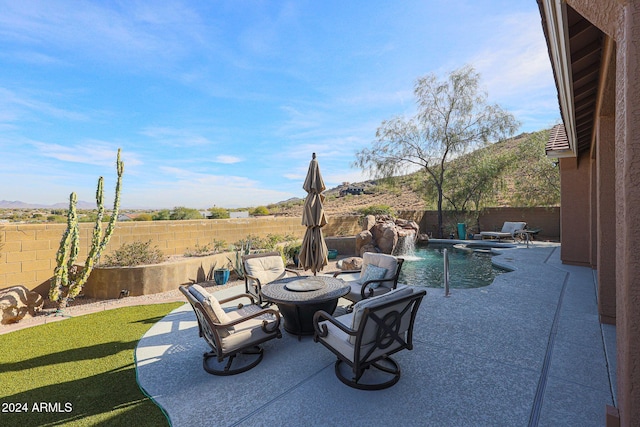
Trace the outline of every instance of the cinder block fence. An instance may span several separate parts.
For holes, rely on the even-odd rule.
[[[224,240],[227,244],[231,244],[250,235],[264,237],[269,234],[292,235],[301,239],[305,230],[300,217],[257,217],[237,219],[170,221],[136,222],[118,222],[113,236],[105,251],[105,255],[118,248],[124,243],[149,240],[167,255],[183,254],[186,250],[212,243],[216,240]],[[21,284],[46,296],[55,265],[55,256],[66,224],[20,224],[6,223],[0,225],[0,289]],[[527,221],[531,226],[543,229],[542,235],[555,240],[559,239],[559,208],[497,208],[486,210],[481,217],[481,226],[487,230],[493,230],[500,227],[504,221]],[[361,230],[358,216],[336,216],[328,218],[329,224],[323,228],[325,236],[353,236]],[[422,232],[434,232],[436,215],[433,211],[398,212],[398,217],[415,220],[419,224]],[[94,223],[81,223],[80,228],[80,250],[79,263],[83,263],[86,257]],[[446,220],[451,223],[451,218],[447,214]]]

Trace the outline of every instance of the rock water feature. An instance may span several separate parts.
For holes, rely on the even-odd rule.
[[[376,252],[396,255],[400,253],[409,246],[413,247],[419,232],[419,226],[415,221],[400,219],[395,219],[388,215],[380,215],[378,216],[368,215],[363,222],[363,231],[356,235],[356,252],[360,257],[366,252]]]

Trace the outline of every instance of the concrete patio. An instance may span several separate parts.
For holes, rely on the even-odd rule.
[[[500,275],[489,287],[467,290],[455,290],[445,299],[443,290],[429,288],[418,313],[414,335],[414,350],[401,352],[394,356],[401,366],[402,376],[396,386],[380,391],[363,391],[350,388],[341,383],[334,374],[335,356],[309,336],[300,340],[284,332],[282,338],[264,344],[265,355],[261,364],[246,373],[229,377],[208,375],[202,368],[202,354],[210,349],[199,336],[194,313],[188,304],[174,311],[154,325],[140,341],[136,350],[137,375],[140,386],[161,406],[174,426],[250,426],[273,425],[289,426],[392,425],[443,426],[604,426],[606,404],[615,405],[615,328],[598,322],[594,272],[588,268],[561,265],[558,246],[536,243],[533,247],[505,250],[493,260],[516,271]],[[220,292],[219,297],[239,293],[243,289],[231,288]]]

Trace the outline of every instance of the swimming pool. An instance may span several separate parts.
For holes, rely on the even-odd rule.
[[[492,254],[486,251],[467,251],[455,249],[452,245],[430,244],[424,246],[416,246],[414,253],[399,256],[405,259],[400,275],[399,283],[436,288],[443,287],[444,283],[443,249],[447,249],[450,269],[450,277],[449,284],[452,289],[476,288],[486,286],[492,283],[496,276],[507,271],[492,265],[491,260]]]

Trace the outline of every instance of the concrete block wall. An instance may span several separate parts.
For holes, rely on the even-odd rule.
[[[106,255],[119,248],[122,244],[137,241],[150,241],[167,255],[181,255],[188,249],[195,249],[196,245],[203,246],[217,240],[223,240],[229,245],[249,235],[264,237],[270,234],[289,235],[302,239],[305,230],[300,217],[259,217],[234,219],[138,222],[118,222],[113,235],[104,253]],[[8,224],[0,224],[0,289],[17,285],[23,285],[42,294],[47,294],[50,279],[56,266],[55,258],[66,224]],[[360,230],[357,216],[328,218],[329,223],[323,229],[325,235],[353,235]],[[93,232],[94,223],[80,223],[80,240],[79,263],[84,263]]]
[[[166,255],[178,255],[198,245],[203,246],[217,240],[224,240],[227,244],[231,244],[249,235],[264,237],[269,234],[292,235],[301,239],[306,231],[299,217],[259,217],[216,220],[162,221],[144,222],[119,222],[104,254],[109,253],[126,243],[151,240],[152,245],[157,245]],[[8,224],[0,224],[0,289],[17,285],[23,285],[44,295],[48,292],[49,281],[56,265],[55,258],[59,243],[67,224]],[[481,219],[482,226],[486,231],[501,227],[504,221],[526,221],[533,227],[543,227],[541,235],[559,239],[559,208],[496,208],[485,210]],[[340,237],[353,236],[362,230],[358,216],[328,217],[329,222],[323,229],[324,235]],[[420,224],[421,232],[435,231],[437,220],[437,213],[430,211],[399,212],[399,217],[414,220]],[[84,263],[93,231],[93,223],[81,223],[80,228],[80,249],[79,262]]]
[[[500,208],[485,208],[480,214],[480,231],[500,231],[505,221],[525,221],[530,229],[542,229],[536,239],[560,241],[560,207],[502,207]],[[431,233],[433,237],[437,237],[437,211],[425,211],[423,212],[412,212],[404,212],[398,217],[415,220],[420,226],[421,232]],[[444,211],[443,216],[445,238],[451,233],[456,234],[455,219],[451,212]],[[475,224],[467,224],[467,230],[476,230]]]

